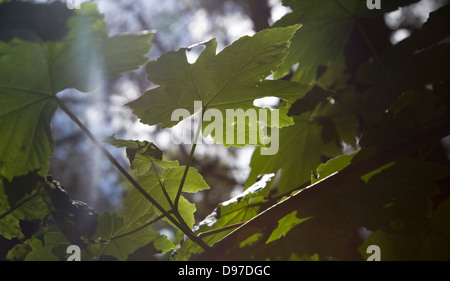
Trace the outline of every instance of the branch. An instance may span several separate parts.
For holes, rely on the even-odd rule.
[[[220,240],[206,251],[193,258],[199,260],[226,260],[228,251],[252,235],[270,228],[277,225],[279,219],[296,210],[301,212],[302,207],[312,203],[317,200],[326,195],[371,171],[400,157],[407,155],[416,151],[422,146],[431,144],[440,139],[450,134],[450,116],[431,124],[423,127],[419,130],[404,137],[380,150],[376,153],[372,153],[366,149],[362,149],[354,159],[351,164],[342,170],[302,190],[296,194],[283,201],[276,204],[259,214]]]
[[[127,171],[109,152],[95,137],[89,130],[65,105],[59,98],[55,97],[55,100],[59,106],[71,119],[88,137],[93,143],[103,154],[122,174],[138,191],[166,217],[178,228],[187,236],[205,250],[209,248],[207,244],[193,233],[185,224],[179,222],[173,217],[152,197],[145,191]]]
[[[207,231],[199,233],[198,235],[199,237],[203,237],[213,235],[219,233],[236,228],[246,223],[248,221],[245,221],[237,223],[229,225],[228,225],[224,227],[219,228]]]

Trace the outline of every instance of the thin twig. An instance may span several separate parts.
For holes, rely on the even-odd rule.
[[[234,229],[246,223],[248,221],[245,221],[237,223],[234,224],[219,228],[203,232],[198,234],[198,237],[203,237],[212,235],[223,232],[229,230]]]

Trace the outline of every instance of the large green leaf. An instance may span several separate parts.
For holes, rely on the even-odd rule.
[[[62,260],[63,256],[55,255],[54,250],[56,246],[63,246],[65,250],[70,244],[62,233],[54,231],[50,231],[45,233],[42,239],[38,238],[34,238],[29,241],[28,245],[30,245],[32,249],[27,255],[25,259],[27,261],[57,261]]]
[[[278,153],[274,155],[262,155],[256,150],[253,155],[250,163],[251,171],[246,184],[248,186],[256,179],[259,174],[270,173],[275,173],[281,169],[281,176],[278,191],[281,194],[291,191],[310,181],[311,174],[322,161],[322,156],[337,156],[341,151],[338,145],[334,142],[325,143],[322,139],[322,127],[316,123],[309,120],[310,114],[306,113],[294,118],[295,125],[282,129],[280,133],[280,148]]]
[[[104,141],[117,147],[126,147],[126,153],[131,165],[131,168],[135,170],[139,176],[137,181],[150,196],[162,207],[167,211],[172,210],[172,205],[178,192],[186,167],[179,165],[178,161],[172,161],[166,160],[162,151],[155,145],[146,141],[137,141],[116,139],[114,135]],[[156,214],[160,214],[160,211],[152,206],[144,196],[138,191],[134,189],[129,191],[124,203],[124,219],[125,225],[138,225],[150,221]],[[191,167],[187,172],[183,186],[183,192],[193,193],[210,188],[195,168]],[[196,207],[181,195],[178,207],[178,211],[190,228],[194,225],[194,214]],[[162,174],[160,174],[160,169],[163,169]],[[169,203],[167,196],[171,199]]]
[[[95,4],[85,3],[67,22],[68,32],[62,41],[26,41],[15,37],[9,42],[0,41],[0,136],[0,175],[10,180],[15,176],[23,175],[33,170],[40,169],[40,174],[45,176],[49,168],[49,163],[48,159],[55,147],[50,128],[50,121],[57,107],[55,97],[58,92],[68,88],[75,88],[81,91],[90,91],[96,88],[106,78],[114,77],[123,72],[133,70],[146,61],[146,56],[151,46],[150,41],[152,34],[108,36],[106,24],[102,15],[98,13]]]
[[[152,231],[149,227],[134,231],[133,226],[125,226],[123,217],[121,217],[115,214],[105,212],[100,216],[98,229],[94,236],[96,243],[91,245],[90,248],[94,258],[99,258],[102,256],[111,256],[120,260],[126,260],[128,256],[140,248],[156,240],[160,236],[158,232]]]
[[[10,214],[6,215],[10,210],[11,208],[7,199],[7,197],[4,191],[3,181],[0,180],[0,215],[2,216],[0,219],[0,234],[7,239],[10,239],[14,237],[22,238],[24,237],[19,224],[19,219],[14,216],[15,215]]]
[[[289,7],[293,10],[274,25],[277,26],[287,26],[300,23],[304,26],[295,33],[291,43],[290,52],[286,59],[275,74],[275,77],[280,77],[289,73],[293,65],[299,63],[298,67],[293,77],[293,80],[310,83],[316,79],[318,67],[327,65],[342,55],[352,29],[358,24],[358,17],[363,17],[374,16],[394,10],[398,7],[410,4],[419,0],[398,0],[384,1],[381,10],[369,10],[366,5],[366,1],[358,0],[338,0],[334,1],[322,0],[284,0],[282,4]]]
[[[20,220],[32,221],[41,223],[50,215],[50,210],[46,202],[48,199],[46,195],[43,191],[44,187],[44,179],[40,177],[34,172],[15,178],[10,182],[8,180],[0,178],[0,235],[10,240],[12,237],[23,238],[23,235],[19,223]]]
[[[186,48],[165,53],[157,60],[147,64],[148,79],[160,86],[146,92],[143,96],[128,104],[143,123],[151,125],[160,124],[164,127],[172,127],[180,121],[172,119],[172,114],[177,110],[182,109],[188,111],[186,117],[192,115],[203,107],[218,112],[215,122],[222,127],[224,134],[232,132],[236,135],[246,135],[252,126],[257,129],[260,125],[255,121],[246,123],[244,127],[239,129],[234,120],[227,120],[227,110],[240,110],[244,112],[260,109],[253,105],[254,100],[260,98],[268,96],[275,96],[287,101],[292,102],[306,93],[311,87],[293,82],[283,81],[263,80],[268,76],[280,65],[287,53],[290,37],[300,27],[297,25],[289,27],[264,30],[251,37],[245,36],[236,41],[216,55],[217,42],[213,39],[203,44],[205,48],[194,64],[190,64],[186,58]],[[224,136],[218,136],[216,131],[212,136],[214,140],[227,146],[232,145],[255,144],[259,142],[254,139],[247,139],[244,144],[234,140],[226,140]],[[279,127],[289,124],[280,122]],[[195,100],[200,105],[194,106]],[[208,124],[204,122],[203,129]]]
[[[215,210],[196,226],[194,230],[196,234],[200,235],[205,242],[212,245],[232,231],[239,224],[251,219],[259,213],[262,203],[267,202],[267,197],[270,192],[271,181],[276,174],[268,174],[263,176],[257,182],[240,194],[220,204]],[[202,249],[190,240],[182,244],[175,258],[177,260],[188,260],[192,255],[200,253]],[[255,236],[254,239],[258,240],[259,236]]]
[[[160,180],[172,202],[174,201],[176,195],[186,167],[182,166],[174,168],[168,168],[163,171],[162,175],[159,176],[154,172],[139,177],[137,181],[149,195],[153,197],[166,211],[171,210],[171,207],[164,193],[160,184]],[[124,203],[124,210],[125,224],[127,225],[146,222],[150,220],[154,214],[160,214],[158,210],[151,205],[136,189],[129,191]],[[183,187],[184,192],[193,193],[210,188],[195,168],[190,167],[187,174]],[[180,214],[183,218],[188,226],[192,228],[195,222],[194,215],[196,209],[195,205],[191,203],[181,195],[178,207]]]

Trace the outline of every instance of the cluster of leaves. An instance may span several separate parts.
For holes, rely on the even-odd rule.
[[[450,5],[445,6],[431,13],[427,22],[407,39],[395,45],[389,43],[381,21],[383,14],[416,1],[400,0],[383,2],[383,10],[368,10],[364,1],[287,0],[282,3],[293,10],[269,29],[239,39],[218,53],[215,39],[199,44],[205,47],[194,63],[189,63],[186,56],[187,48],[167,52],[158,59],[145,64],[148,79],[158,85],[127,105],[143,123],[168,128],[180,123],[170,118],[173,111],[179,109],[204,117],[208,109],[218,109],[225,117],[227,109],[260,109],[253,104],[255,99],[271,96],[279,98],[280,124],[246,121],[244,127],[237,126],[235,120],[221,119],[219,115],[200,124],[195,139],[203,132],[219,144],[237,146],[256,143],[247,137],[245,143],[236,142],[239,136],[247,136],[252,127],[270,131],[274,125],[280,128],[278,154],[263,156],[264,143],[258,142],[250,164],[251,170],[244,193],[221,204],[204,220],[196,224],[194,216],[197,207],[183,196],[183,192],[194,193],[211,188],[190,164],[196,147],[194,142],[187,166],[166,159],[163,152],[151,142],[118,139],[113,135],[100,144],[56,95],[67,87],[90,92],[103,80],[137,68],[146,62],[145,56],[151,48],[151,34],[108,36],[105,23],[94,4],[87,3],[64,19],[68,30],[62,29],[57,37],[46,37],[35,30],[35,25],[19,25],[20,33],[0,36],[0,124],[0,234],[7,239],[15,237],[23,241],[8,252],[8,260],[64,260],[66,247],[71,244],[82,246],[82,259],[98,260],[108,257],[126,261],[137,249],[150,245],[161,253],[170,253],[173,260],[214,259],[290,260],[365,259],[367,245],[379,245],[384,260],[450,259],[450,202],[448,186],[450,167],[438,145],[441,138],[449,134],[450,90],[450,45],[444,39],[449,37]],[[49,122],[58,107],[68,115],[133,185],[123,202],[123,212],[97,214],[82,202],[71,200],[59,183],[46,177],[54,145]],[[122,167],[103,146],[107,144],[126,150],[132,174]],[[152,228],[153,224],[162,220],[178,229],[180,234],[172,242]],[[36,221],[44,227],[27,240],[21,232],[20,221]],[[208,129],[211,122],[234,134],[232,143]],[[353,149],[353,153],[344,155],[343,145]],[[368,237],[361,237],[361,228],[371,233]],[[201,101],[202,108],[195,108],[194,101]],[[271,109],[265,108],[258,113],[270,114]]]

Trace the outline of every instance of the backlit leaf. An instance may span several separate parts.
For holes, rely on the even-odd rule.
[[[159,214],[161,213],[136,190],[134,189],[129,191],[124,203],[124,208],[125,224],[128,225],[138,222],[148,221],[154,214]],[[151,197],[155,199],[165,210],[170,210],[171,207],[164,194],[161,187],[156,173],[153,172],[139,177],[137,181]],[[184,165],[176,168],[168,168],[163,171],[162,175],[159,176],[164,185],[165,190],[173,202],[177,193],[185,169]],[[195,168],[190,167],[187,174],[183,187],[183,192],[195,193],[201,190],[209,189],[209,187],[202,177]],[[191,203],[182,196],[180,200],[178,208],[181,215],[185,220],[188,226],[192,227],[195,221],[194,219],[195,205]]]
[[[126,147],[126,153],[131,165],[132,169],[136,170],[138,175],[145,174],[151,169],[152,163],[156,164],[162,168],[175,168],[179,166],[178,161],[172,161],[166,160],[164,155],[162,151],[154,144],[146,141],[140,141],[124,140],[116,139],[114,135],[107,138],[104,142],[108,143],[118,148]]]
[[[210,245],[212,245],[228,234],[236,227],[232,227],[228,229],[221,230],[222,228],[232,226],[249,220],[258,214],[262,203],[265,202],[270,191],[270,187],[274,174],[268,174],[262,176],[260,180],[247,189],[242,193],[220,204],[215,210],[196,226],[194,230],[196,234],[201,236],[204,241]],[[176,260],[188,260],[194,254],[201,252],[201,248],[190,240],[185,242],[177,253]],[[242,246],[256,242],[260,236],[253,236],[252,241],[247,240]]]
[[[268,96],[275,96],[291,102],[304,95],[310,88],[309,86],[287,81],[263,80],[275,71],[286,55],[290,37],[300,26],[296,25],[290,27],[264,30],[251,37],[247,36],[242,37],[216,55],[217,43],[214,39],[204,43],[205,48],[194,64],[188,63],[186,55],[187,48],[167,52],[158,59],[147,64],[148,79],[160,86],[146,92],[143,96],[128,104],[143,123],[151,125],[162,124],[163,128],[173,126],[178,123],[179,119],[172,120],[172,113],[184,111],[188,117],[198,111],[203,107],[217,112],[219,116],[217,122],[223,131],[222,135],[216,133],[212,135],[214,140],[227,146],[231,145],[260,144],[256,139],[248,139],[248,130],[259,128],[257,121],[247,123],[241,128],[236,127],[234,120],[226,118],[227,110],[241,110],[245,113],[256,109],[256,113],[260,109],[253,105],[253,100]],[[242,143],[232,139],[227,141],[224,135],[233,133],[235,137],[239,135],[247,136],[247,140]],[[203,123],[204,130],[208,123]],[[198,105],[193,105],[196,100]],[[287,125],[283,123],[277,126]]]
[[[107,256],[111,256],[120,260],[126,260],[128,256],[140,248],[150,243],[159,237],[159,234],[148,227],[132,233],[126,234],[133,230],[133,226],[129,227],[125,226],[123,218],[115,214],[104,212],[99,218],[99,225],[97,231],[93,236],[96,240],[96,244],[91,245],[91,250],[96,258],[98,258],[103,255]]]
[[[75,88],[81,91],[93,91],[104,79],[114,77],[123,72],[133,70],[146,61],[145,56],[151,47],[150,40],[153,34],[129,35],[117,35],[113,37],[108,37],[108,32],[102,15],[98,13],[96,5],[91,3],[84,3],[67,22],[68,32],[61,41],[45,41],[41,39],[36,41],[30,41],[14,38],[7,42],[0,41],[0,108],[0,166],[0,175],[10,180],[15,176],[23,175],[38,168],[41,176],[45,176],[49,168],[48,158],[53,153],[54,143],[50,128],[50,121],[58,105],[54,99],[57,93],[68,88]]]
[[[302,185],[310,181],[311,174],[322,161],[321,156],[335,156],[340,153],[340,149],[338,145],[332,142],[326,144],[322,139],[322,127],[316,123],[309,121],[310,113],[306,113],[294,118],[295,125],[284,128],[280,131],[279,142],[279,150],[277,154],[271,155],[262,155],[256,150],[252,157],[250,165],[251,171],[246,185],[250,185],[256,178],[259,174],[270,173],[275,173],[281,169],[281,176],[278,188],[280,195],[298,188]]]
[[[287,232],[297,225],[308,219],[309,218],[304,218],[300,219],[296,216],[297,212],[298,211],[294,211],[286,216],[279,220],[277,228],[272,232],[270,236],[266,242],[266,244],[281,238],[281,237],[285,236]]]

